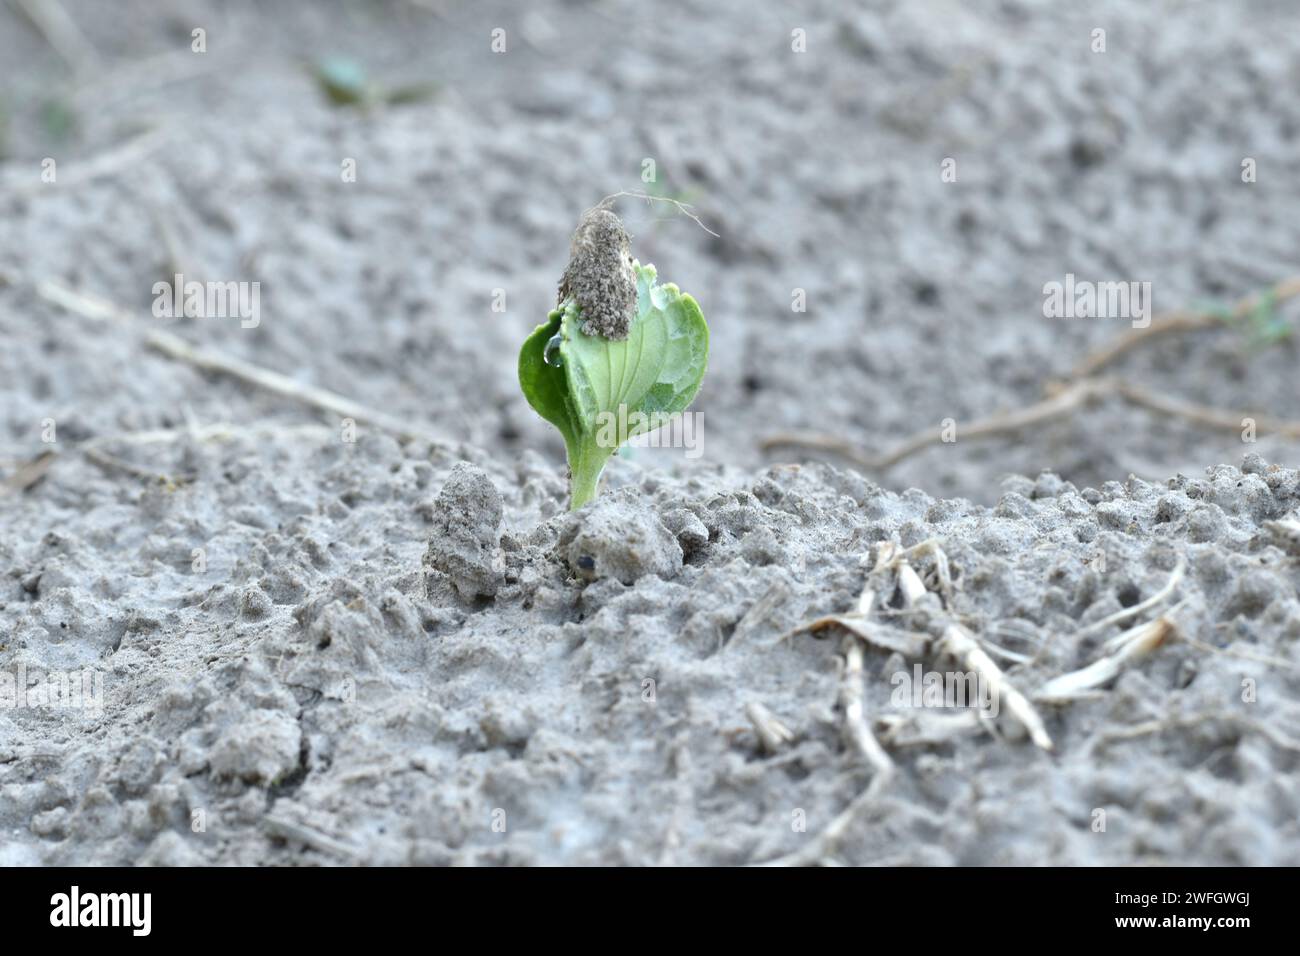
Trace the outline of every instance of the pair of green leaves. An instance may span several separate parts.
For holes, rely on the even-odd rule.
[[[706,369],[709,337],[707,325],[697,303],[671,283],[658,286],[655,266],[633,263],[637,284],[636,313],[625,340],[612,340],[582,332],[582,313],[572,298],[563,302],[524,342],[519,359],[520,386],[531,407],[560,430],[566,445],[570,470],[570,508],[577,509],[596,495],[599,478],[607,459],[629,438],[664,425],[670,417],[685,411],[697,393]]]
[[[431,98],[438,90],[437,84],[431,82],[393,88],[386,88],[372,81],[363,65],[356,61],[342,57],[327,57],[311,63],[311,71],[319,87],[333,105],[368,108],[380,105],[396,106],[416,103]]]

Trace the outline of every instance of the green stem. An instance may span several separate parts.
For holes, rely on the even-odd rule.
[[[610,449],[601,448],[594,439],[579,438],[573,447],[569,447],[570,483],[571,494],[570,501],[570,510],[576,510],[597,496],[599,481],[605,464],[611,453]]]

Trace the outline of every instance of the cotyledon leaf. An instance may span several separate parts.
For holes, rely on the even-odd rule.
[[[685,411],[697,393],[706,369],[709,337],[704,317],[695,301],[672,284],[658,285],[655,266],[633,263],[637,284],[636,314],[625,340],[612,340],[582,332],[582,313],[574,301],[569,299],[526,339],[520,355],[519,372],[521,387],[532,408],[558,428],[565,440],[571,472],[571,507],[576,508],[594,496],[600,472],[609,456],[631,437],[661,426],[673,415]]]
[[[581,332],[581,313],[573,307],[565,311],[560,330],[560,352],[582,428],[591,431],[599,426],[602,413],[629,416],[636,412],[669,416],[686,410],[697,393],[707,366],[708,329],[697,303],[673,284],[658,285],[655,266],[634,264],[637,283],[637,313],[625,340],[614,341]],[[622,436],[624,440],[651,428],[653,421],[633,426]]]
[[[519,357],[519,376],[521,388],[530,405],[540,415],[559,429],[568,447],[576,440],[580,426],[574,414],[568,391],[568,383],[564,370],[545,361],[549,341],[559,332],[563,313],[557,309],[548,314],[547,322],[537,327],[525,341]]]

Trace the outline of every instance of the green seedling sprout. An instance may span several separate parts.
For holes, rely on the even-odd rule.
[[[1294,332],[1292,325],[1278,310],[1279,300],[1276,287],[1272,287],[1260,294],[1247,312],[1239,313],[1229,307],[1219,304],[1208,307],[1204,311],[1227,324],[1236,326],[1245,335],[1247,347],[1253,351],[1263,350],[1291,337]]]
[[[319,59],[309,64],[309,68],[317,84],[332,105],[342,107],[355,107],[365,110],[381,105],[396,106],[416,103],[431,97],[438,91],[435,83],[424,83],[392,88],[384,87],[371,80],[364,66],[357,61],[344,57],[331,56]]]
[[[642,265],[630,255],[628,234],[609,207],[613,196],[585,214],[573,238],[570,261],[560,285],[557,306],[524,342],[518,361],[521,390],[535,411],[559,430],[565,442],[569,466],[571,511],[595,498],[601,474],[608,459],[630,438],[666,424],[672,416],[686,411],[697,393],[706,370],[709,334],[702,312],[694,299],[670,283],[659,285],[654,265]]]

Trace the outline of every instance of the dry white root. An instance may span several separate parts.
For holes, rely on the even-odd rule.
[[[846,617],[852,625],[845,625],[852,633],[844,639],[843,649],[845,662],[840,681],[839,700],[844,716],[844,731],[846,739],[857,753],[867,761],[877,773],[872,785],[883,786],[895,770],[893,761],[878,743],[871,731],[865,715],[864,655],[862,645],[856,638],[874,643],[873,636],[876,632],[869,620],[875,606],[878,572],[883,572],[892,558],[894,551],[892,543],[885,543],[878,548],[874,567],[870,571],[854,612]]]
[[[1008,710],[1026,728],[1032,741],[1043,750],[1052,750],[1053,744],[1041,719],[1025,696],[1016,689],[989,655],[983,650],[974,636],[963,626],[952,622],[945,627],[939,640],[932,645],[932,653],[950,655],[976,674],[996,700],[1004,701]],[[907,560],[902,557],[898,567],[898,585],[906,608],[918,602],[927,590],[920,577]],[[917,548],[922,548],[934,558],[940,590],[951,592],[948,560],[941,547],[936,542],[925,542]],[[948,606],[948,594],[943,594],[944,604]]]
[[[752,725],[764,751],[770,754],[775,754],[794,739],[794,733],[782,723],[763,705],[757,702],[751,702],[746,705],[745,712]]]
[[[894,569],[901,554],[890,541],[878,545],[876,559],[869,571],[855,609],[847,613],[826,615],[800,625],[783,636],[781,640],[804,633],[815,633],[837,626],[853,633],[867,643],[882,650],[898,653],[908,658],[918,658],[924,656],[929,640],[927,635],[904,631],[884,625],[872,619],[879,584]]]
[[[887,779],[894,771],[894,763],[875,738],[866,719],[864,701],[864,652],[860,642],[851,635],[845,638],[844,645],[845,665],[841,679],[839,699],[844,713],[844,729],[846,737],[857,753],[861,756],[875,769],[878,779]]]
[[[982,719],[976,711],[968,709],[951,714],[925,710],[914,710],[906,714],[890,713],[879,716],[875,721],[877,736],[882,745],[895,749],[935,746],[951,742],[954,738],[970,736],[981,730]]]
[[[1180,603],[1152,621],[1132,627],[1105,642],[1103,656],[1086,667],[1054,678],[1037,691],[1034,699],[1060,703],[1081,697],[1114,679],[1130,663],[1144,658],[1177,636],[1178,632],[1171,616],[1181,607]],[[1181,555],[1166,584],[1148,599],[1091,624],[1076,633],[1076,641],[1155,607],[1169,598],[1177,589],[1185,573],[1186,563]]]
[[[1051,750],[1054,746],[1043,722],[1025,695],[1016,689],[970,631],[955,622],[946,623],[937,641],[925,635],[907,632],[871,620],[877,595],[887,582],[891,593],[897,591],[904,611],[914,608],[929,591],[908,558],[925,555],[934,559],[934,579],[943,607],[950,607],[952,584],[947,556],[937,541],[929,540],[903,551],[889,541],[881,544],[854,611],[821,617],[797,628],[791,634],[819,631],[834,625],[851,632],[844,645],[846,665],[842,676],[839,698],[846,720],[845,735],[855,750],[883,774],[892,772],[893,762],[872,735],[863,710],[863,643],[913,659],[939,654],[950,655],[978,677],[990,691],[1026,729],[1031,740],[1042,749]]]
[[[873,768],[874,773],[866,789],[832,820],[830,824],[798,852],[765,862],[764,866],[801,866],[834,863],[833,854],[840,838],[860,812],[876,800],[894,777],[894,763],[875,738],[866,719],[864,699],[865,687],[863,642],[891,649],[890,629],[874,627],[870,619],[874,609],[879,580],[889,572],[897,550],[891,542],[884,542],[877,549],[876,557],[854,611],[822,618],[796,629],[786,636],[820,630],[835,623],[849,631],[843,646],[845,662],[841,675],[838,698],[844,714],[844,735],[851,748]]]
[[[952,587],[948,561],[942,547],[933,539],[904,550],[887,541],[880,546],[856,608],[850,612],[822,617],[796,628],[791,634],[820,631],[838,625],[869,645],[914,659],[935,654],[951,656],[966,669],[975,673],[992,694],[1025,729],[1035,745],[1048,752],[1055,747],[1044,723],[1027,696],[1015,687],[974,634],[960,623],[944,623],[937,641],[871,620],[877,594],[890,572],[904,610],[915,607],[929,590],[908,558],[925,555],[934,559],[933,581],[945,608],[950,608]],[[1033,697],[1037,700],[1059,702],[1078,697],[1112,680],[1130,663],[1148,655],[1178,633],[1168,614],[1134,627],[1105,643],[1105,655],[1087,667],[1047,682]],[[892,767],[861,714],[862,646],[852,638],[845,643],[846,668],[839,697],[847,720],[846,734],[856,750],[878,768]],[[1158,606],[1176,592],[1187,566],[1181,557],[1165,585],[1148,599],[1080,629],[1076,637],[1082,638],[1128,620]]]
[[[1005,704],[1006,708],[1026,729],[1032,741],[1043,750],[1053,750],[1053,743],[1041,719],[1026,697],[1011,684],[997,665],[979,645],[974,636],[962,626],[953,624],[947,627],[936,646],[936,650],[953,656],[968,669],[975,672],[989,690],[992,697]]]
[[[1125,621],[1157,606],[1172,594],[1180,583],[1185,573],[1186,563],[1183,557],[1179,556],[1177,563],[1167,582],[1160,590],[1144,601],[1110,615],[1087,626],[1076,632],[1075,637],[1076,642],[1104,630],[1110,626]]]
[[[345,842],[305,824],[282,817],[268,815],[263,822],[263,828],[270,836],[299,843],[307,847],[349,863],[356,863],[361,855],[359,851]]]
[[[1106,654],[1088,666],[1053,679],[1039,689],[1034,698],[1043,701],[1062,702],[1081,697],[1115,678],[1129,663],[1144,658],[1176,636],[1178,630],[1168,616],[1164,615],[1150,622],[1133,627],[1104,644]]]
[[[869,645],[909,657],[949,656],[977,675],[992,696],[1024,727],[1032,743],[1048,752],[1055,747],[1043,721],[1027,696],[1016,688],[969,629],[945,615],[925,609],[939,631],[937,638],[907,632],[873,619],[877,594],[897,595],[904,614],[914,611],[930,589],[908,559],[925,555],[935,562],[931,579],[942,609],[951,613],[953,586],[948,561],[940,544],[931,540],[904,550],[887,541],[880,545],[855,609],[847,613],[824,616],[794,629],[791,635],[839,626],[848,632],[843,647],[845,662],[839,689],[839,701],[844,714],[844,733],[852,748],[876,770],[868,787],[804,848],[766,865],[801,865],[833,863],[837,845],[854,820],[877,800],[894,775],[894,763],[871,730],[864,711],[864,646]],[[1058,701],[1070,700],[1106,683],[1130,663],[1151,653],[1178,633],[1170,617],[1182,605],[1176,605],[1156,620],[1133,627],[1104,643],[1105,656],[1084,669],[1053,679],[1036,693],[1035,699]],[[877,721],[883,741],[892,747],[928,745],[970,733],[982,725],[981,715],[972,709],[948,717],[925,713],[881,716]],[[1181,557],[1165,586],[1148,599],[1087,626],[1079,634],[1083,636],[1127,620],[1153,608],[1175,593],[1186,569]],[[1012,660],[1027,658],[995,648]]]

